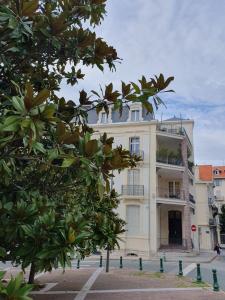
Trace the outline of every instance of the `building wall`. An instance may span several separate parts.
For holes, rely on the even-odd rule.
[[[126,220],[127,208],[130,205],[138,205],[140,208],[140,230],[139,234],[135,236],[131,236],[126,232],[120,237],[124,240],[120,242],[121,251],[127,253],[131,252],[140,254],[142,252],[149,255],[156,252],[160,245],[160,237],[165,235],[168,239],[168,209],[174,209],[174,205],[171,207],[166,205],[159,208],[156,201],[157,197],[157,184],[156,160],[157,144],[156,131],[157,121],[152,121],[150,122],[137,122],[110,124],[102,124],[94,125],[95,136],[98,137],[105,132],[107,133],[109,137],[114,137],[114,147],[121,145],[125,148],[129,150],[129,142],[131,137],[140,137],[140,150],[144,151],[144,161],[139,163],[137,167],[140,171],[140,185],[144,185],[144,196],[130,196],[120,195],[121,200],[118,209],[119,216],[125,220]],[[128,170],[124,170],[119,175],[118,172],[114,172],[113,186],[119,194],[121,192],[121,185],[128,185]],[[184,125],[190,135],[189,137],[192,142],[193,139],[192,130],[193,126],[193,122],[191,121]],[[163,187],[168,188],[168,182],[175,180],[175,179],[171,173],[167,178],[162,178]],[[183,215],[183,206],[175,206],[175,209],[181,210]],[[171,143],[172,148],[174,144],[172,139]],[[175,144],[177,145],[181,142],[179,140]]]

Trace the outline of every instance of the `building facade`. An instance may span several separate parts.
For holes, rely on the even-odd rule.
[[[124,170],[119,174],[114,174],[113,185],[116,190],[120,195],[120,204],[118,210],[119,215],[127,222],[126,232],[121,238],[120,251],[124,254],[139,254],[151,255],[161,249],[167,249],[174,248],[192,251],[193,247],[197,247],[197,238],[191,230],[191,225],[195,223],[195,199],[193,166],[194,162],[193,145],[193,130],[194,122],[191,120],[181,120],[175,117],[171,119],[161,122],[155,120],[151,114],[146,115],[146,113],[139,104],[131,105],[130,109],[125,108],[121,117],[114,111],[110,111],[108,118],[105,112],[100,112],[98,116],[94,111],[90,111],[88,119],[89,123],[94,129],[96,136],[102,135],[105,131],[109,137],[114,137],[114,146],[122,145],[125,148],[142,157],[142,161],[138,164],[136,168]]]
[[[219,234],[218,209],[214,192],[213,171],[213,167],[210,165],[200,165],[195,167],[195,180],[196,202],[196,216],[199,240],[199,247],[200,251],[203,250],[213,250],[215,246],[218,242]]]

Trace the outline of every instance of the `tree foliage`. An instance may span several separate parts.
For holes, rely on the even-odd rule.
[[[0,239],[1,243],[0,256],[3,260],[9,259],[25,268],[32,264],[31,282],[36,271],[49,271],[54,267],[69,265],[71,257],[75,254],[83,257],[89,254],[98,247],[103,248],[109,244],[112,249],[118,244],[118,235],[124,231],[124,223],[115,212],[118,205],[118,196],[114,190],[110,191],[110,181],[114,170],[120,171],[129,167],[134,167],[140,158],[131,155],[127,150],[120,147],[113,148],[113,138],[108,138],[105,133],[99,140],[92,137],[93,131],[88,125],[88,111],[92,110],[109,112],[109,107],[122,113],[124,105],[128,105],[133,102],[140,102],[148,113],[152,113],[162,102],[159,96],[169,85],[173,77],[166,78],[161,74],[147,80],[144,76],[137,82],[121,83],[120,90],[115,89],[111,83],[97,91],[80,91],[78,99],[66,99],[57,95],[62,81],[73,87],[75,92],[78,88],[80,80],[86,79],[82,70],[83,66],[96,67],[102,71],[108,66],[111,70],[115,69],[115,64],[119,59],[116,50],[95,34],[94,27],[100,25],[106,12],[106,0],[54,0],[50,1],[32,0],[9,0],[1,1],[0,10]]]

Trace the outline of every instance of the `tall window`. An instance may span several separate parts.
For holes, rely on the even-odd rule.
[[[171,181],[170,183],[169,181],[169,197],[172,198],[180,198],[180,182],[175,181]]]
[[[133,154],[140,155],[140,138],[138,137],[131,137],[130,140],[130,152]]]
[[[139,121],[140,119],[140,110],[131,110],[131,121]]]
[[[130,236],[139,235],[140,231],[140,206],[136,205],[128,205],[126,208],[126,213],[127,231],[127,235]]]
[[[139,185],[140,183],[140,170],[136,169],[131,169],[133,170],[128,170],[128,185]]]
[[[101,123],[108,123],[108,121],[107,114],[104,112],[102,112],[101,115]]]

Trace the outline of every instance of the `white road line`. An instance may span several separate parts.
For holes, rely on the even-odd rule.
[[[103,268],[98,268],[91,276],[85,284],[81,290],[78,294],[74,299],[75,300],[84,300],[90,289],[100,274],[102,272]]]
[[[92,294],[111,293],[123,293],[142,292],[162,292],[187,291],[200,291],[205,289],[206,288],[198,287],[194,287],[192,288],[152,288],[132,289],[123,289],[103,290],[87,290],[85,294],[85,296],[83,292],[84,297],[88,294]],[[77,298],[80,293],[80,291],[71,291],[67,290],[69,291],[49,291],[45,292],[41,291],[37,291],[31,292],[31,294],[50,295],[59,295],[72,294],[76,294],[78,293],[74,300],[81,299],[85,299],[83,298]]]
[[[47,283],[44,288],[39,291],[43,292],[47,292],[48,291],[57,285],[59,283]]]
[[[183,274],[185,276],[195,269],[196,267],[196,263],[193,263],[189,265],[185,268],[184,267]]]
[[[45,274],[47,274],[47,272],[45,273],[46,272],[42,272],[36,275],[35,276],[34,278],[36,279],[44,275]]]

